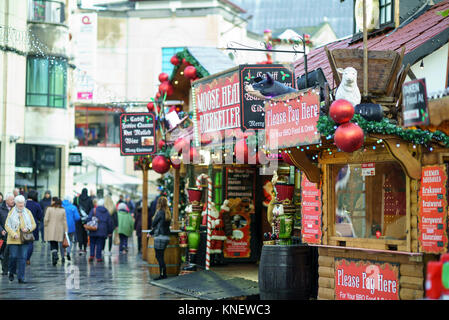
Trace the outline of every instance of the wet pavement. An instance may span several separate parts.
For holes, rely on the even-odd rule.
[[[166,300],[192,300],[192,297],[181,295],[157,286],[152,285],[146,261],[142,260],[141,255],[137,255],[137,248],[136,237],[132,237],[134,241],[130,241],[128,254],[119,254],[117,246],[113,245],[111,254],[105,253],[103,262],[88,262],[88,255],[79,255],[79,250],[75,249],[71,256],[71,261],[66,260],[63,265],[60,258],[56,266],[51,265],[50,244],[39,241],[34,241],[34,252],[31,258],[31,265],[26,266],[25,276],[26,284],[19,284],[16,276],[13,282],[9,281],[8,276],[0,276],[0,300],[9,299],[50,300]]]

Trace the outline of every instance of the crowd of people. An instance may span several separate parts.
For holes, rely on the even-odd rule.
[[[0,192],[0,257],[3,276],[8,276],[11,282],[16,275],[19,283],[25,283],[25,271],[26,265],[31,265],[34,246],[34,242],[39,241],[50,244],[51,264],[55,267],[60,259],[63,264],[66,259],[70,261],[77,246],[79,256],[87,255],[87,247],[89,246],[88,262],[102,263],[104,255],[111,255],[112,245],[118,245],[120,254],[128,254],[128,239],[135,231],[138,238],[138,252],[141,252],[142,201],[134,203],[129,196],[121,196],[115,205],[110,194],[101,199],[88,195],[88,191],[85,187],[77,197],[66,196],[62,201],[59,197],[52,197],[51,191],[46,191],[39,202],[38,192],[34,190],[25,191],[17,189],[4,195]],[[153,218],[156,218],[156,207],[159,196],[150,204],[148,218],[148,228],[151,229]],[[163,251],[159,251],[158,260],[162,257],[161,268],[161,276],[165,276],[165,266],[163,262]],[[156,235],[166,234],[166,222],[161,230],[156,229]],[[165,250],[165,236],[159,246]],[[161,216],[154,221],[163,220]],[[168,210],[165,205],[161,210]]]

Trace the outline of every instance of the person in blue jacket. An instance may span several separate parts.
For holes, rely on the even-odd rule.
[[[38,195],[37,191],[31,189],[28,193],[25,207],[30,210],[36,223],[37,224],[43,220],[43,211],[38,201]],[[34,243],[33,241],[29,243],[27,252],[26,263],[28,265],[30,265],[30,261],[33,251],[34,247]],[[34,237],[36,242],[39,240],[39,229],[37,226],[33,232]]]
[[[88,260],[89,262],[93,261],[96,256],[96,262],[102,262],[102,251],[107,237],[112,235],[113,231],[113,222],[111,216],[108,211],[104,206],[104,199],[99,199],[96,207],[90,211],[87,222],[90,222],[95,215],[98,221],[98,229],[95,231],[89,231],[90,245],[90,256]]]
[[[71,258],[71,247],[74,246],[74,238],[76,230],[75,223],[75,222],[80,220],[80,215],[76,206],[71,203],[71,196],[67,195],[62,203],[62,205],[64,208],[66,212],[66,217],[68,228],[68,234],[70,242],[70,246],[68,247],[67,248],[67,258],[70,262]]]

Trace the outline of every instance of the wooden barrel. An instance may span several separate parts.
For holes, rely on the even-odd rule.
[[[181,266],[181,249],[179,246],[179,241],[177,233],[173,233],[170,235],[170,239],[164,253],[164,260],[166,265],[167,271],[167,276],[176,276],[179,274]],[[147,251],[147,261],[149,265],[149,271],[151,276],[157,276],[160,274],[159,265],[155,256],[154,243],[154,237],[150,237],[148,240]]]
[[[259,266],[258,277],[260,297],[261,300],[308,300],[311,295],[312,278],[311,257],[310,247],[303,245],[263,245],[262,250],[261,257]]]

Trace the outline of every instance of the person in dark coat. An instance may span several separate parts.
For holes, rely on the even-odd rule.
[[[113,224],[111,216],[107,209],[104,206],[104,200],[100,199],[98,202],[98,206],[90,211],[89,216],[87,222],[91,221],[94,216],[98,219],[98,229],[95,231],[89,231],[90,243],[90,256],[88,260],[90,262],[94,260],[94,257],[96,257],[97,262],[102,262],[102,252],[106,238],[113,233]]]
[[[47,190],[46,192],[45,190],[44,196],[42,199],[39,203],[39,204],[41,207],[43,215],[41,220],[39,222],[39,231],[41,235],[41,239],[43,243],[44,241],[44,226],[43,221],[45,216],[45,212],[47,208],[47,207],[51,206],[51,191]],[[35,222],[38,223],[38,221]]]
[[[138,252],[141,253],[142,235],[142,200],[140,200],[136,203],[135,216],[135,229],[138,240]],[[149,211],[148,216],[147,229],[151,229],[152,227],[152,219],[154,215],[154,209],[151,214],[149,209]]]
[[[160,272],[160,276],[153,280],[158,280],[167,278],[166,269],[166,265],[164,259],[164,252],[169,242],[171,217],[171,213],[168,207],[168,202],[166,197],[160,196],[157,201],[156,214],[153,218],[152,229],[149,234],[154,237],[154,243],[155,255],[159,265]]]
[[[36,223],[36,224],[41,223],[42,223],[44,217],[42,209],[40,205],[37,200],[38,198],[38,193],[34,190],[30,190],[28,193],[26,204],[26,208],[30,210]],[[28,248],[27,255],[26,264],[30,265],[30,260],[33,252],[34,246],[34,242],[30,242]],[[36,242],[39,240],[39,228],[37,227],[33,232],[34,237]]]
[[[81,219],[76,222],[76,235],[80,251],[81,249],[80,255],[87,252],[87,244],[88,240],[87,237],[87,233],[83,226],[87,222],[88,216],[94,207],[93,203],[92,198],[88,196],[88,190],[85,188],[83,188],[80,196],[75,198],[73,203],[77,208],[80,214]]]
[[[133,201],[132,201],[130,196],[128,195],[126,196],[126,200],[125,202],[128,207],[129,211],[129,213],[133,214],[135,213],[135,209],[136,207]]]
[[[0,255],[3,256],[2,265],[2,275],[7,275],[8,273],[9,249],[7,243],[7,232],[5,228],[5,223],[8,215],[11,209],[15,206],[14,197],[13,193],[7,193],[4,198],[4,200],[0,206],[0,236],[4,241],[4,242],[0,250]]]

